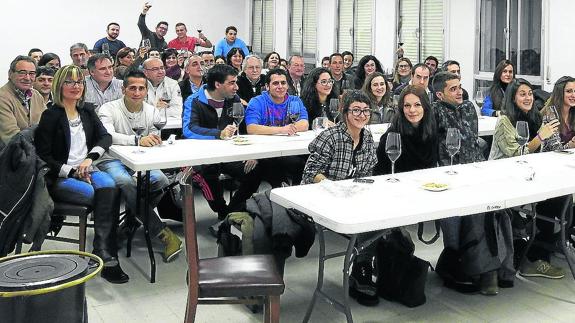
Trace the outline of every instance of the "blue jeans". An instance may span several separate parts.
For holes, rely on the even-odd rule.
[[[111,176],[120,190],[128,208],[137,215],[139,219],[143,222],[144,220],[138,212],[135,212],[136,208],[137,194],[137,185],[136,180],[131,176],[135,173],[118,160],[114,158],[114,160],[105,161],[98,164],[97,167]],[[151,235],[156,236],[165,228],[165,225],[153,210],[155,206],[159,201],[161,197],[161,195],[150,201],[150,213],[148,217],[149,220],[148,225]],[[169,182],[166,176],[159,170],[152,170],[150,173],[150,178],[151,192],[158,191],[167,186]]]
[[[95,190],[103,188],[113,188],[116,186],[112,177],[106,173],[99,171],[91,173],[91,184],[88,183],[75,178],[57,178],[50,190],[50,195],[55,201],[88,206],[92,206],[103,201],[94,201],[94,194]]]

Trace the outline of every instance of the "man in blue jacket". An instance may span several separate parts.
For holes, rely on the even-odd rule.
[[[241,101],[236,93],[238,89],[237,82],[237,71],[229,65],[216,65],[206,73],[206,83],[195,93],[186,99],[183,110],[182,125],[183,134],[184,138],[209,140],[222,139],[229,139],[236,132],[236,127],[233,123],[233,118],[228,114],[232,109],[233,104]],[[246,160],[248,161],[223,163],[208,165],[202,165],[199,169],[206,182],[210,192],[203,193],[213,211],[218,213],[218,217],[222,219],[230,212],[242,210],[246,199],[258,190],[261,178],[257,160]],[[229,206],[224,199],[221,186],[218,182],[219,174],[227,174],[238,180],[240,184],[238,189],[232,197]],[[240,126],[240,133],[245,132]]]

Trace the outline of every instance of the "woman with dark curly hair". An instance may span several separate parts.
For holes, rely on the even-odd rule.
[[[175,80],[178,81],[182,78],[183,74],[182,70],[182,66],[180,66],[178,59],[178,52],[176,49],[168,48],[162,52],[161,57],[163,64],[164,64],[166,76]]]
[[[362,87],[367,76],[375,72],[383,73],[383,70],[379,61],[375,56],[371,55],[367,55],[362,57],[359,62],[356,71],[354,82],[354,88],[358,90]]]
[[[320,68],[316,68],[312,70],[306,79],[300,96],[308,113],[308,119],[310,130],[314,119],[318,117],[326,117],[332,121],[334,120],[330,114],[329,107],[330,100],[333,98],[337,98],[337,95],[332,91],[334,82],[331,72],[327,69],[322,67]]]
[[[61,63],[60,59],[58,55],[54,53],[45,53],[42,57],[38,63],[38,66],[45,66],[53,68],[57,70],[61,67]]]

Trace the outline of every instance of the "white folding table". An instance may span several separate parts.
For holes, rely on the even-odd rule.
[[[372,177],[374,184],[355,183],[351,180],[340,181],[273,189],[270,196],[271,200],[287,208],[294,208],[310,216],[317,225],[320,247],[320,259],[317,285],[304,320],[308,322],[317,297],[322,297],[345,314],[348,322],[353,322],[349,306],[348,285],[349,270],[353,256],[357,251],[354,245],[358,234],[419,223],[420,222],[500,210],[524,205],[575,192],[575,154],[568,155],[550,152],[520,157],[453,166],[458,175],[449,175],[445,173],[448,167],[443,167],[396,174],[401,181],[394,183],[386,181],[389,175]],[[323,261],[334,257],[326,256],[323,235],[325,229],[351,236],[344,261],[343,290],[343,304],[327,294],[322,290],[323,282]],[[449,184],[449,189],[439,192],[433,192],[422,189],[422,185],[429,182]],[[566,251],[569,266],[574,273],[573,260]],[[534,179],[530,181],[526,180],[533,170],[535,174]],[[525,165],[516,162],[521,159],[525,159],[529,162]]]

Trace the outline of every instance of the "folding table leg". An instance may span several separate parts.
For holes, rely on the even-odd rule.
[[[575,259],[572,258],[575,257],[567,247],[566,234],[566,216],[568,213],[571,218],[572,216],[572,209],[573,211],[571,200],[570,202],[569,198],[565,200],[561,213],[560,224],[561,232],[560,230],[561,238],[561,248],[568,264],[572,275],[575,279]]]
[[[319,256],[318,275],[317,284],[314,293],[310,302],[303,321],[305,323],[309,321],[312,312],[316,301],[318,296],[321,292],[323,284],[324,271],[325,253],[325,247],[324,228],[320,225],[316,223],[316,231],[318,232],[319,246]]]
[[[150,283],[155,283],[156,269],[155,257],[153,251],[149,230],[150,198],[150,171],[146,171],[145,175],[142,175],[142,172],[138,171],[137,174],[137,186],[136,211],[143,215],[143,222],[145,238],[150,261]],[[127,255],[129,258],[131,251],[131,239],[129,236]]]

